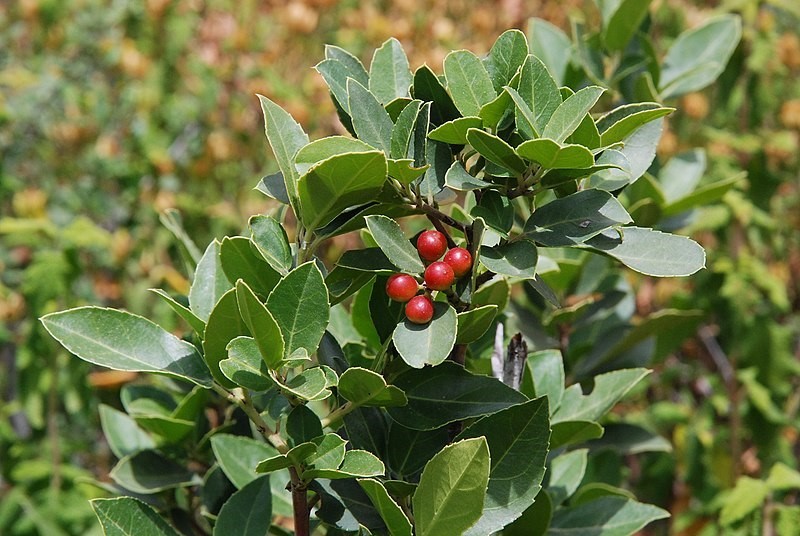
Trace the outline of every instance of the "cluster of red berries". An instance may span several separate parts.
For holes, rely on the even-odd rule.
[[[444,291],[450,288],[456,279],[468,273],[472,266],[472,257],[468,250],[460,247],[455,247],[448,250],[446,237],[441,232],[434,230],[428,230],[421,233],[418,238],[416,244],[419,255],[422,260],[429,263],[424,273],[424,281],[425,293],[417,295],[422,286],[413,276],[401,273],[392,275],[388,280],[386,286],[386,293],[392,300],[406,304],[405,309],[405,314],[409,321],[419,324],[427,324],[431,319],[434,312],[433,302],[430,294],[431,290]]]

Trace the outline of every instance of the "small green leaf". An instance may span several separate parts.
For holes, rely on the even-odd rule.
[[[470,144],[477,151],[489,161],[494,163],[519,175],[523,174],[527,170],[528,166],[517,154],[515,150],[506,142],[502,139],[494,135],[477,128],[470,128],[467,132],[467,139]]]
[[[228,434],[216,434],[211,437],[211,447],[219,465],[225,474],[238,490],[259,477],[255,470],[259,461],[277,455],[277,450],[267,443],[247,437]]]
[[[355,250],[348,250],[341,256],[337,262],[337,266],[357,271],[370,272],[389,274],[395,273],[397,269],[382,250],[377,247]]]
[[[316,451],[311,455],[305,458],[304,462],[308,466],[312,466],[318,469],[337,469],[343,462],[345,455],[347,441],[335,433],[329,433],[317,438],[312,442],[317,445]]]
[[[369,90],[353,79],[347,81],[350,110],[354,127],[359,139],[377,149],[381,149],[388,156],[391,151],[391,138],[394,125],[388,113]]]
[[[202,335],[205,329],[205,322],[196,316],[191,310],[180,303],[173,298],[164,291],[160,289],[147,289],[162,298],[171,308],[176,313],[187,322],[192,329],[198,334]]]
[[[445,58],[443,64],[445,77],[447,81],[447,88],[456,106],[463,116],[479,116],[480,111],[483,106],[494,99],[497,95],[489,75],[480,59],[470,51],[464,50],[457,50],[449,53]]]
[[[270,484],[270,477],[265,475],[254,480],[233,494],[225,503],[219,512],[213,531],[213,535],[224,536],[235,534],[243,536],[263,536],[268,534],[272,521],[272,490]]]
[[[445,123],[438,127],[428,133],[428,138],[441,142],[458,145],[463,145],[467,144],[467,131],[472,128],[479,128],[483,125],[480,117],[469,116],[467,117],[461,117]]]
[[[388,165],[388,175],[398,180],[402,185],[408,185],[423,176],[430,167],[430,165],[426,165],[422,167],[414,167],[414,159],[408,159],[394,160],[390,159],[387,161]]]
[[[551,460],[549,473],[548,492],[554,506],[557,506],[574,494],[583,479],[587,465],[587,457],[588,449],[579,449],[559,455]]]
[[[400,112],[392,130],[391,141],[391,148],[390,157],[393,159],[404,159],[410,156],[409,151],[409,147],[416,123],[420,115],[420,110],[423,103],[419,100],[414,100]]]
[[[392,264],[401,270],[413,274],[418,274],[424,271],[424,266],[415,247],[409,241],[398,224],[393,219],[380,215],[373,215],[365,218],[369,230],[373,238]]]
[[[127,414],[104,404],[100,404],[99,409],[101,423],[104,435],[112,452],[119,458],[141,451],[155,448],[155,444],[152,438],[136,424],[134,420]]]
[[[604,148],[621,142],[638,128],[647,123],[670,114],[676,109],[664,107],[656,103],[645,102],[629,104],[616,108],[597,120],[598,129],[602,128],[601,135],[601,144]]]
[[[122,458],[108,475],[120,486],[135,493],[149,494],[171,489],[193,485],[198,483],[199,478],[182,465],[165,457],[157,451],[151,450],[145,450]]]
[[[589,440],[597,439],[603,436],[604,430],[597,422],[571,420],[552,424],[550,445],[553,450],[574,444],[584,443]]]
[[[333,59],[342,63],[347,70],[349,77],[355,79],[364,86],[368,86],[369,75],[366,69],[357,56],[356,56],[344,49],[334,45],[325,44],[325,59]]]
[[[495,191],[485,191],[481,197],[480,201],[469,213],[475,218],[482,218],[486,224],[506,238],[513,225],[514,219],[514,208],[511,204],[508,198]]]
[[[280,328],[285,343],[284,356],[288,357],[302,347],[310,356],[316,351],[329,320],[330,308],[327,289],[322,273],[315,262],[311,261],[298,266],[281,279],[267,299],[266,307],[272,315]]]
[[[420,536],[446,536],[465,533],[480,517],[483,509],[487,486],[489,481],[490,461],[489,449],[485,438],[479,437],[458,442],[446,447],[427,464],[420,479],[420,483],[412,499],[416,532]]]
[[[282,172],[278,172],[265,176],[259,181],[254,189],[260,192],[268,197],[286,205],[290,204],[289,195],[287,191]]]
[[[606,47],[611,51],[622,51],[630,41],[640,27],[648,13],[651,0],[621,0],[616,2],[607,2],[617,7],[609,17],[604,16],[604,25],[602,37]]]
[[[547,397],[551,416],[558,409],[563,395],[565,376],[563,358],[560,350],[550,349],[530,353],[527,358],[521,381],[520,391],[531,398],[545,396]]]
[[[567,69],[572,53],[572,44],[569,38],[560,28],[545,20],[537,18],[530,18],[528,28],[528,37],[531,53],[541,60],[553,77],[556,88],[564,83]]]
[[[408,59],[400,42],[394,38],[390,38],[375,50],[370,66],[369,81],[369,89],[381,103],[386,104],[396,98],[407,97],[413,78],[409,66]]]
[[[525,239],[521,239],[503,245],[495,246],[481,246],[480,261],[486,268],[495,273],[511,277],[519,277],[529,279],[535,278],[535,271],[538,258],[537,248],[533,242]]]
[[[332,157],[349,153],[360,153],[372,151],[374,148],[366,142],[346,136],[329,136],[311,142],[299,150],[295,158],[295,166],[299,174],[303,175],[315,164]]]
[[[127,312],[99,307],[81,307],[46,315],[40,319],[46,330],[69,351],[85,361],[116,370],[162,373],[208,387],[211,383],[211,374],[194,346],[176,337],[149,320]]]
[[[657,147],[663,130],[664,122],[663,117],[649,122],[636,129],[623,140],[622,145],[618,150],[606,150],[597,160],[597,164],[614,164],[618,169],[613,168],[598,172],[588,180],[586,186],[612,191],[617,190],[635,181],[645,173],[655,159]]]
[[[257,344],[253,338],[241,336],[230,341],[227,348],[229,357],[219,362],[219,368],[224,375],[236,385],[257,391],[264,391],[270,388],[273,384],[269,377],[267,368]]]
[[[350,115],[348,94],[346,85],[348,79],[354,78],[345,63],[333,58],[328,58],[318,63],[314,68],[322,77],[326,83],[333,97],[335,102],[349,120]],[[362,80],[362,85],[367,84],[369,80]]]
[[[423,65],[415,71],[412,89],[412,94],[415,99],[419,99],[423,101],[432,103],[430,107],[430,122],[437,125],[453,120],[461,116],[453,101],[453,100],[436,75],[427,65]]]
[[[510,29],[500,35],[493,45],[486,60],[486,67],[495,89],[498,93],[514,76],[525,61],[528,55],[528,44],[525,36],[520,30]]]
[[[584,117],[596,103],[605,90],[598,86],[589,86],[580,90],[562,102],[549,119],[546,126],[541,132],[541,137],[552,139],[559,143],[563,141],[577,129]]]
[[[446,186],[454,190],[463,191],[468,191],[482,189],[493,186],[492,184],[477,178],[468,173],[460,162],[456,159],[448,170],[445,176],[445,182]]]
[[[322,400],[328,397],[331,393],[327,386],[328,385],[325,373],[323,369],[319,367],[313,367],[305,370],[285,382],[273,375],[273,380],[277,383],[280,389],[294,397],[299,399],[308,401],[315,400]]]
[[[536,127],[536,119],[533,112],[530,107],[516,90],[510,87],[504,87],[505,93],[509,95],[515,106],[515,123],[518,131],[521,136],[527,139],[532,139],[538,137],[538,131]]]
[[[390,496],[386,489],[380,481],[373,479],[358,479],[357,481],[369,498],[373,505],[380,515],[386,525],[389,532],[390,536],[412,536],[412,525],[400,507]]]
[[[285,230],[279,222],[270,216],[257,215],[250,218],[249,225],[251,232],[251,241],[271,267],[284,275],[292,268],[292,255]]]
[[[263,360],[270,369],[277,369],[284,356],[285,346],[281,328],[272,314],[256,296],[247,284],[240,279],[236,284],[236,295],[238,307],[241,317],[255,340]],[[286,354],[290,353],[287,347]],[[295,346],[292,351],[296,350]]]
[[[456,344],[467,344],[480,338],[489,328],[492,324],[497,314],[498,309],[496,305],[485,305],[457,314],[458,328],[458,332],[456,340]]]
[[[194,277],[188,296],[190,309],[202,322],[207,322],[211,311],[221,296],[232,287],[223,270],[220,258],[220,243],[215,239],[207,247],[196,268]]]
[[[311,469],[304,472],[303,479],[325,478],[333,480],[354,478],[383,476],[385,473],[385,467],[381,460],[371,453],[366,451],[353,449],[345,453],[344,460],[338,469]]]
[[[416,369],[405,372],[398,377],[393,384],[404,391],[409,402],[406,406],[388,408],[387,412],[391,418],[403,426],[417,430],[431,430],[455,421],[486,415],[526,401],[527,397],[496,379],[488,376],[474,375],[455,363],[446,362],[430,369]]]
[[[220,261],[223,269],[230,282],[234,283],[240,279],[244,280],[255,292],[263,296],[267,296],[280,278],[280,273],[269,265],[258,252],[256,246],[248,237],[224,237],[220,247]]]
[[[560,407],[552,416],[552,423],[583,420],[592,421],[597,421],[603,416],[635,385],[651,372],[647,369],[641,368],[634,368],[615,371],[599,375],[594,378],[594,387],[590,394],[584,396],[579,384],[575,384],[566,389],[563,394]]]
[[[602,497],[596,500],[571,508],[557,510],[553,516],[548,534],[552,536],[582,536],[588,534],[593,534],[599,536],[625,536],[636,533],[652,521],[669,517],[669,513],[662,509],[652,505],[641,503],[621,497]]]
[[[223,360],[228,358],[228,343],[239,336],[249,336],[250,333],[239,312],[236,290],[232,288],[221,297],[212,311],[207,324],[203,340],[203,357],[215,380],[226,388],[233,388],[237,386],[221,372],[219,363]]]
[[[339,395],[358,406],[401,406],[406,404],[407,400],[403,392],[393,385],[387,385],[383,377],[375,372],[360,367],[350,367],[339,377],[338,390]]]
[[[586,246],[592,250],[613,257],[635,271],[648,275],[660,277],[688,276],[705,267],[705,252],[701,246],[689,238],[645,228],[633,227],[624,227],[622,238],[601,234],[586,242]]]
[[[524,102],[532,111],[534,119],[533,125],[535,132],[541,135],[550,121],[553,115],[563,102],[557,85],[544,63],[533,55],[528,57],[522,67],[518,92]]]
[[[563,145],[545,137],[524,142],[517,147],[517,154],[525,159],[540,164],[544,169],[588,168],[594,164],[594,157],[590,150],[581,145],[569,144]]]
[[[457,328],[457,316],[455,311],[449,304],[438,302],[434,304],[434,316],[429,323],[422,325],[413,323],[406,319],[397,325],[392,337],[395,346],[402,359],[409,365],[415,368],[421,368],[428,364],[434,366],[443,362],[447,357],[455,344]]]
[[[295,465],[300,465],[306,459],[316,453],[317,449],[317,444],[310,442],[306,442],[295,446],[285,454],[278,454],[258,462],[255,468],[255,473],[269,473]]]
[[[179,536],[178,532],[172,527],[149,506],[143,502],[132,497],[118,497],[109,499],[94,499],[90,501],[91,505],[103,528],[104,533],[108,536]]]

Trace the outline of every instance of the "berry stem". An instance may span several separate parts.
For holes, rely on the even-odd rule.
[[[435,217],[431,214],[426,214],[427,217],[431,222],[435,228],[445,236],[449,248],[453,248],[457,245],[450,235],[446,227]]]

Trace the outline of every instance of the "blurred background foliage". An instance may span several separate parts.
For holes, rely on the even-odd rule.
[[[23,0],[0,4],[0,444],[0,534],[98,534],[87,499],[105,493],[90,482],[106,480],[113,459],[99,429],[97,403],[118,405],[118,390],[131,376],[94,369],[62,352],[36,321],[42,314],[87,303],[124,307],[175,329],[176,322],[167,305],[145,290],[156,286],[184,295],[189,287],[174,234],[186,233],[198,244],[244,229],[248,216],[268,209],[270,203],[252,189],[258,178],[276,168],[265,145],[256,93],[266,94],[290,111],[313,137],[343,132],[321,77],[310,67],[322,59],[325,42],[357,52],[365,64],[384,39],[397,36],[408,52],[413,69],[425,62],[439,73],[446,51],[461,47],[485,53],[503,29],[526,28],[529,17],[545,19],[569,33],[571,19],[597,26],[600,14],[592,1],[344,0],[264,1],[248,0]],[[743,40],[717,85],[678,98],[659,147],[659,162],[697,148],[705,155],[700,186],[746,173],[722,198],[680,220],[660,223],[696,237],[708,250],[707,269],[691,278],[664,281],[631,276],[626,283],[635,294],[635,319],[667,310],[696,311],[667,352],[656,352],[655,375],[619,412],[662,435],[672,445],[640,456],[610,452],[597,456],[586,478],[636,490],[639,497],[670,509],[673,521],[654,530],[679,534],[800,534],[798,413],[800,397],[800,8],[790,0],[653,1],[647,25],[661,55],[678,34],[719,13],[735,12],[743,16]],[[568,311],[551,328],[561,334],[570,329],[577,316]],[[358,238],[346,236],[328,252],[333,257]],[[634,215],[642,222],[653,215],[642,209]]]

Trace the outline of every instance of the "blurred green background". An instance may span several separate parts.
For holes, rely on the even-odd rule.
[[[485,53],[503,29],[525,27],[530,16],[545,19],[568,31],[571,18],[595,23],[600,15],[593,1],[338,0],[22,0],[0,3],[0,421],[0,535],[92,534],[100,531],[86,499],[107,493],[92,481],[105,481],[113,460],[100,432],[96,404],[115,400],[130,375],[98,370],[66,354],[42,329],[36,318],[49,312],[88,303],[122,307],[176,329],[170,308],[145,289],[156,287],[186,294],[188,285],[174,233],[187,232],[198,245],[244,228],[249,215],[267,210],[270,202],[252,189],[260,177],[276,168],[266,146],[256,93],[265,94],[289,110],[314,138],[343,131],[322,80],[311,67],[323,58],[326,42],[354,51],[367,64],[375,48],[392,35],[404,43],[413,69],[425,62],[439,73],[445,53],[457,47]],[[618,475],[591,474],[587,477],[627,487],[672,512],[671,534],[800,533],[800,473],[785,473],[780,494],[764,490],[776,467],[797,470],[800,386],[800,8],[793,0],[653,1],[649,26],[662,54],[677,34],[719,13],[735,12],[743,16],[744,39],[717,85],[679,98],[658,151],[662,159],[698,146],[707,153],[707,183],[745,171],[748,178],[682,226],[708,249],[707,269],[691,278],[664,281],[632,276],[641,316],[667,308],[702,310],[702,317],[679,350],[658,360],[648,385],[621,410],[648,424],[671,443],[671,451],[626,457]],[[328,252],[333,257],[353,239],[345,235]]]

